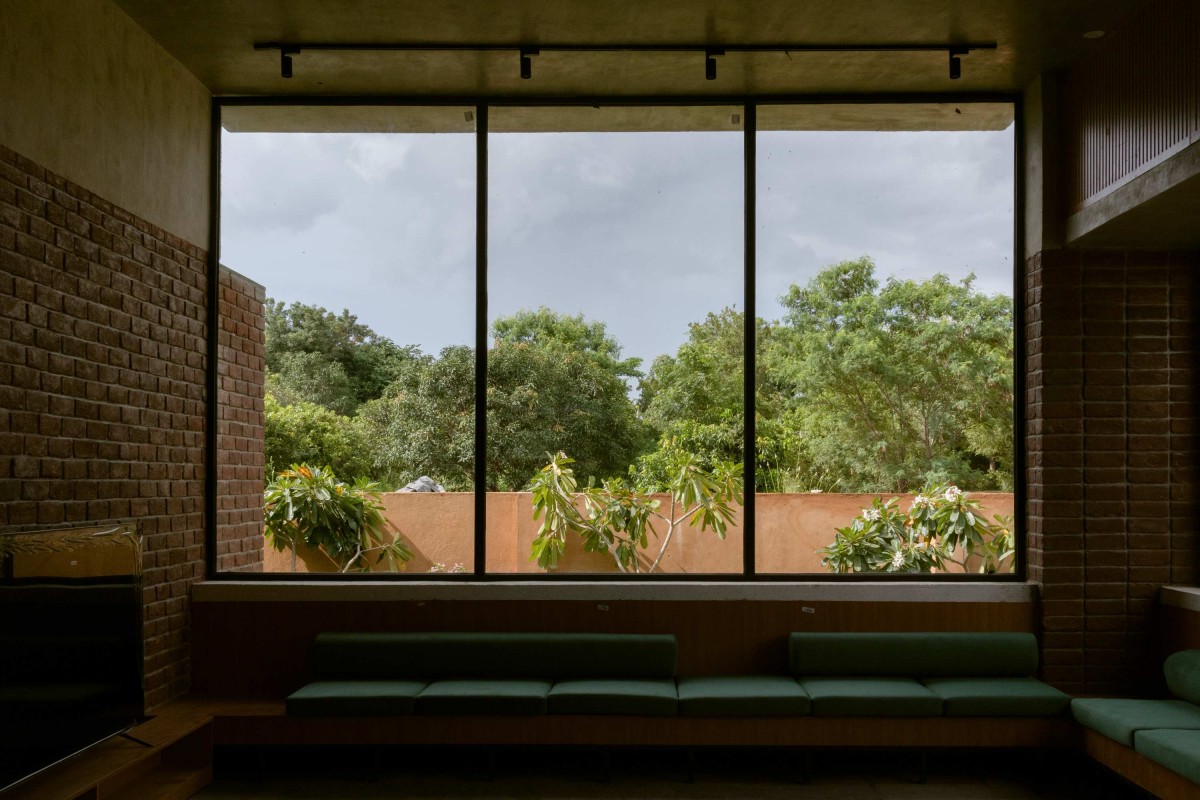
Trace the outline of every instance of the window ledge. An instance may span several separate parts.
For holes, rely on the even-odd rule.
[[[1160,602],[1164,605],[1178,607],[1186,610],[1200,612],[1200,587],[1186,586],[1163,586],[1160,590]]]
[[[997,603],[1034,602],[1037,592],[1035,584],[1016,582],[963,583],[953,582],[776,582],[770,583],[698,582],[676,583],[608,582],[533,583],[525,581],[453,582],[424,581],[383,583],[308,581],[274,582],[223,580],[195,584],[192,588],[193,602],[434,601],[770,601]]]

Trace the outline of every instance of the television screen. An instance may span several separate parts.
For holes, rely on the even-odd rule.
[[[142,592],[140,540],[135,525],[126,525],[0,533],[0,791],[69,756],[132,725],[143,717]]]

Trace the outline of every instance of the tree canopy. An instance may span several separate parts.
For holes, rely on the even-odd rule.
[[[489,439],[487,457],[488,490],[522,490],[544,464],[548,454],[564,450],[572,453],[580,474],[598,479],[626,472],[630,463],[654,441],[629,398],[626,378],[637,378],[638,359],[620,359],[620,348],[602,323],[588,323],[581,317],[563,316],[544,308],[499,319],[493,326],[494,345],[488,353],[487,411]],[[438,358],[422,357],[411,361],[381,398],[365,405],[360,414],[376,449],[375,473],[395,478],[428,474],[455,491],[473,487],[474,454],[474,351],[462,346],[444,349]]]
[[[781,298],[785,314],[777,321],[756,320],[756,489],[760,491],[903,491],[929,483],[952,483],[965,488],[1007,488],[1012,484],[1012,299],[978,292],[972,277],[956,282],[940,274],[923,281],[875,278],[875,264],[866,257],[831,265]],[[693,323],[676,353],[658,356],[644,375],[638,358],[623,358],[621,345],[602,322],[541,307],[495,320],[487,360],[488,490],[523,490],[554,453],[567,453],[582,484],[624,477],[640,490],[663,489],[685,453],[703,467],[743,460],[744,313],[727,307]],[[320,307],[267,301],[267,470],[299,463],[328,464],[344,482],[365,475],[392,489],[425,474],[454,491],[474,486],[474,350],[453,345],[432,356],[381,337],[348,311],[336,315]]]
[[[329,466],[340,480],[350,482],[355,478],[372,474],[373,466],[368,450],[368,443],[361,428],[354,419],[336,413],[323,406],[305,402],[283,405],[270,392],[265,397],[266,430],[264,440],[266,474],[269,479],[294,464]]]
[[[903,491],[927,483],[953,482],[961,486],[1006,487],[1011,484],[1012,442],[1012,306],[1010,297],[986,295],[973,290],[973,276],[954,283],[941,273],[925,281],[889,279],[881,288],[869,257],[829,266],[803,287],[793,285],[783,300],[787,313],[769,363],[781,386],[791,388],[790,402],[806,459],[817,470],[837,475],[840,491]]]
[[[268,376],[268,390],[285,404],[300,402],[315,403],[343,415],[353,414],[359,405],[380,395],[398,376],[402,367],[419,353],[415,346],[401,347],[361,323],[346,309],[339,315],[318,306],[293,303],[289,306],[269,298],[265,305],[265,357]]]

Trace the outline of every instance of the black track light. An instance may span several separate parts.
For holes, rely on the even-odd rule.
[[[956,80],[961,77],[961,63],[960,56],[969,54],[969,50],[965,48],[951,48],[948,50],[949,58],[949,79]]]
[[[536,48],[522,48],[520,51],[520,78],[527,80],[531,78],[532,70],[532,64],[531,57],[539,55],[540,51]]]
[[[715,80],[717,76],[717,69],[715,57],[725,55],[725,50],[709,48],[705,52],[705,76],[706,80]]]
[[[292,56],[300,52],[300,48],[280,48],[281,62],[281,77],[287,79],[293,77],[293,65]]]

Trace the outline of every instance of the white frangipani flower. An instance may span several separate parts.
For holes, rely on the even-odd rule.
[[[957,487],[951,485],[945,492],[944,497],[947,502],[955,502],[964,495],[964,492]]]
[[[905,559],[903,552],[897,551],[893,556],[891,560],[891,565],[894,569],[898,569],[904,567]]]
[[[882,515],[879,509],[872,508],[863,509],[862,516],[866,521],[878,521],[882,519]]]

